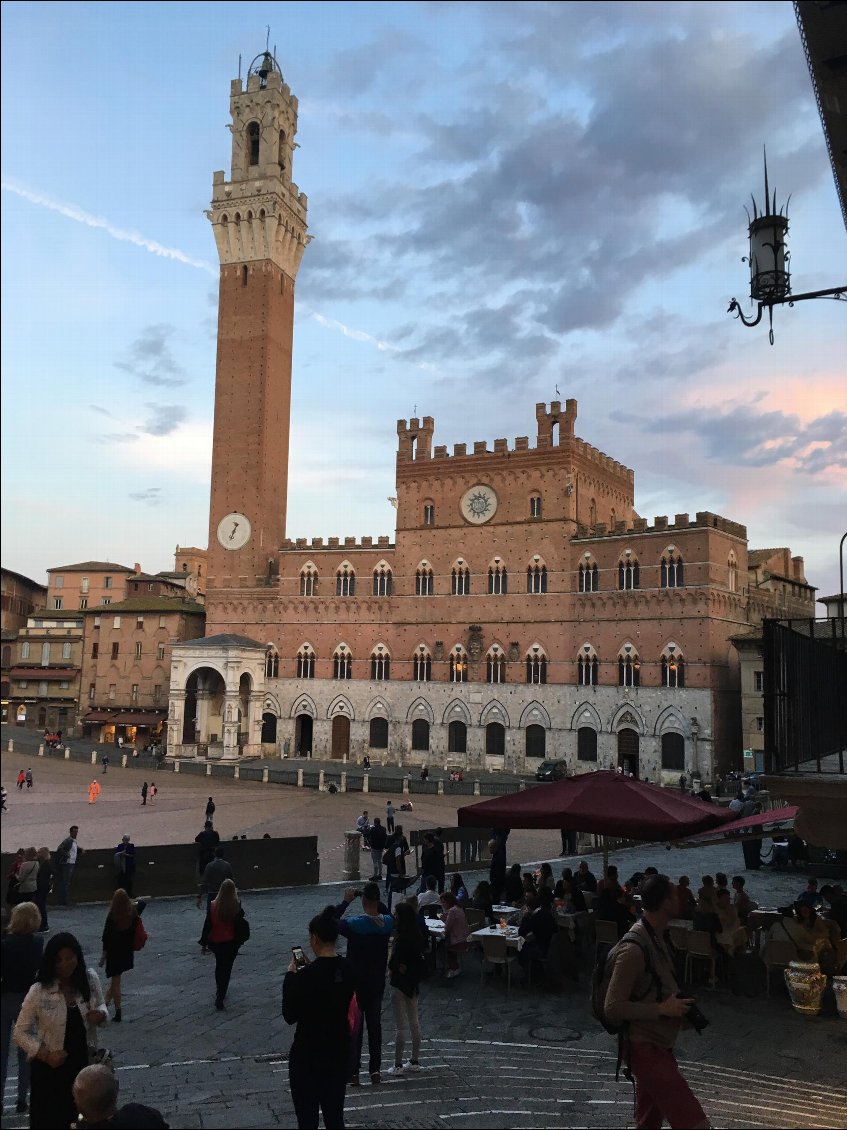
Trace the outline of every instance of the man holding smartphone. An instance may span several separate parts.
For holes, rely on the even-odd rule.
[[[389,940],[395,923],[387,909],[380,901],[380,889],[376,882],[366,883],[361,893],[362,913],[348,918],[343,917],[350,904],[358,896],[354,888],[345,889],[343,901],[334,909],[338,919],[338,930],[347,940],[347,957],[354,969],[356,981],[356,998],[359,1012],[352,1034],[349,1079],[351,1085],[358,1086],[365,1024],[368,1032],[369,1070],[372,1086],[381,1083],[381,1065],[382,1043],[381,1012],[385,987]]]

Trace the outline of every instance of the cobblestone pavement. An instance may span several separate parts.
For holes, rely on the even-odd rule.
[[[144,1101],[161,1109],[174,1129],[294,1126],[285,1062],[292,1035],[280,1014],[281,979],[293,944],[305,944],[305,925],[316,910],[340,898],[340,884],[246,893],[243,900],[253,933],[237,961],[225,1012],[214,1011],[213,958],[202,956],[197,942],[202,919],[192,899],[152,899],[143,917],[151,938],[124,982],[123,1024],[108,1027],[105,1040],[114,1051],[124,1101]],[[423,1072],[348,1091],[346,1119],[349,1127],[624,1127],[633,1125],[632,1088],[614,1080],[615,1045],[589,1014],[586,975],[559,995],[516,984],[507,995],[499,976],[482,976],[478,957],[469,954],[459,979],[425,981],[422,997]],[[702,1037],[687,1035],[678,1046],[681,1062],[715,1127],[847,1127],[847,1089],[843,1086],[847,1027],[832,1014],[808,1020],[794,1013],[777,978],[772,998],[735,997],[725,988],[699,990],[699,1003],[712,1022]],[[33,765],[37,784],[31,796],[12,794],[3,822],[3,846],[45,842],[54,847],[72,821],[80,823],[82,844],[115,843],[127,826],[139,844],[193,838],[209,791],[206,780],[169,776],[153,812],[137,809],[140,770],[109,771],[101,802],[89,809],[83,795],[91,767],[44,759]],[[318,831],[323,865],[346,815],[360,812],[362,796],[330,797],[310,791],[217,780],[213,786],[223,833],[232,830]],[[611,854],[624,876],[651,864],[673,875],[688,873],[694,886],[704,872],[743,870],[739,846],[674,850],[649,845]],[[92,964],[96,964],[106,907],[98,905],[51,911],[51,928],[76,931]],[[751,895],[765,905],[786,902],[804,886],[804,874],[764,871],[746,874]],[[551,833],[512,833],[509,857],[529,864],[550,854]],[[384,1069],[392,1063],[390,1007],[384,1007]],[[434,815],[415,807],[422,826],[455,812],[455,798]],[[13,1107],[15,1064],[11,1062],[4,1106]],[[24,1127],[28,1118],[6,1112],[3,1126]],[[3,754],[3,780],[21,766]],[[601,860],[587,857],[596,874]]]

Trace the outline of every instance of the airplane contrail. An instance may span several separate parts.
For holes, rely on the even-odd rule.
[[[114,239],[130,243],[163,258],[170,259],[209,273],[217,277],[218,269],[207,261],[195,258],[176,248],[169,248],[136,232],[130,231],[117,227],[105,218],[95,216],[74,205],[55,200],[43,193],[31,190],[3,179],[0,186],[33,204],[54,211],[67,218],[92,228],[103,230]]]

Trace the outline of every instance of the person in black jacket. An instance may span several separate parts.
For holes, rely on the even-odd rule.
[[[331,906],[309,922],[309,944],[316,958],[299,969],[293,958],[283,981],[282,1010],[286,1022],[297,1025],[289,1056],[289,1077],[296,1118],[301,1129],[318,1127],[318,1112],[320,1107],[327,1130],[343,1130],[346,1087],[348,1078],[351,1037],[348,1016],[356,981],[354,968],[346,958],[338,957],[335,949],[339,931],[335,911]]]
[[[488,848],[491,857],[489,871],[489,876],[492,898],[495,903],[500,903],[506,883],[507,858],[505,841],[502,837],[496,836],[489,841]]]
[[[382,855],[387,845],[388,834],[379,817],[375,817],[369,833],[370,849],[373,872],[370,880],[380,882],[382,875]]]
[[[426,889],[426,879],[431,876],[436,878],[436,887],[439,873],[444,871],[443,862],[443,850],[438,847],[433,833],[428,832],[424,834],[420,865],[421,873],[421,881],[419,893],[423,893]]]
[[[415,1072],[420,1070],[420,1056],[421,1032],[418,1011],[420,982],[427,972],[424,938],[420,928],[414,906],[407,901],[399,904],[395,909],[396,926],[393,947],[389,963],[392,1004],[395,1023],[395,1045],[394,1066],[388,1072],[392,1075],[401,1075],[408,1071]],[[405,1032],[407,1027],[411,1035],[411,1056],[409,1062],[404,1063]]]

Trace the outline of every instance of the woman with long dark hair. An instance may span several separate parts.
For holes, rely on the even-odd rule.
[[[241,945],[249,935],[243,909],[240,902],[234,882],[229,878],[222,882],[217,896],[209,905],[200,940],[201,945],[211,950],[215,957],[216,1009],[223,1010],[235,959]]]
[[[458,872],[453,872],[450,878],[450,891],[461,906],[465,906],[468,901],[468,893],[462,875]]]
[[[304,955],[302,964],[292,958],[283,982],[282,1011],[287,1023],[297,1025],[289,1056],[289,1078],[298,1127],[302,1130],[317,1128],[319,1108],[322,1112],[326,1130],[344,1130],[344,1105],[349,1069],[351,1035],[348,1014],[355,986],[355,972],[350,962],[336,954],[336,943],[339,932],[334,908],[328,907],[308,923],[309,943],[315,957],[312,962]]]
[[[427,969],[424,938],[421,931],[416,911],[411,902],[403,901],[395,909],[395,931],[389,964],[392,1004],[395,1023],[395,1047],[394,1066],[388,1074],[400,1075],[407,1071],[416,1072],[420,1070],[420,1056],[421,1034],[418,1010],[420,982]],[[407,1028],[411,1036],[411,1059],[405,1063],[403,1056]]]
[[[99,979],[95,969],[87,968],[79,941],[72,933],[61,932],[50,939],[45,947],[36,981],[26,995],[14,1031],[15,1043],[26,1052],[31,1061],[30,1130],[64,1130],[77,1118],[72,1089],[77,1075],[88,1062],[88,1030],[109,1020]]]
[[[118,888],[115,892],[107,915],[102,935],[102,954],[100,965],[105,967],[106,976],[110,978],[110,983],[105,995],[105,1005],[113,1003],[115,1007],[114,1022],[122,1022],[122,999],[121,978],[124,973],[134,968],[134,947],[137,925],[140,919],[140,911],[123,888]]]

